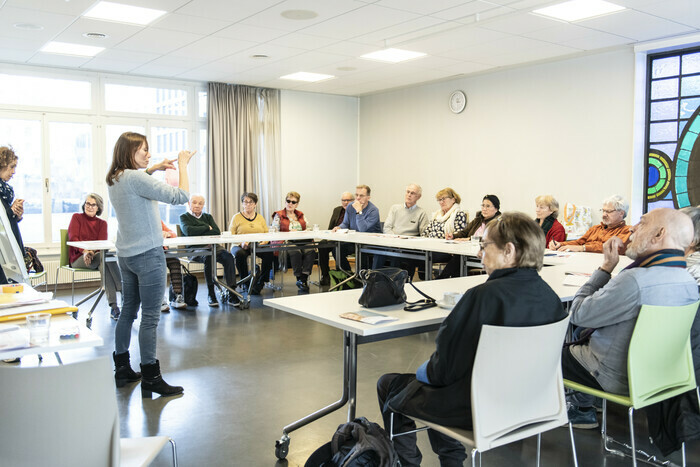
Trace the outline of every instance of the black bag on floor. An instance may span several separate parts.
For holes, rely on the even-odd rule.
[[[377,424],[369,421],[364,417],[359,417],[353,421],[340,425],[329,443],[324,444],[311,455],[305,464],[305,467],[395,467],[399,466],[398,456],[386,431]]]
[[[198,305],[198,301],[196,300],[196,296],[198,288],[198,282],[196,277],[190,273],[186,272],[183,275],[183,297],[187,306],[194,307]]]

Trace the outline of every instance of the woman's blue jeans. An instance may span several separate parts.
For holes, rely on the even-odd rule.
[[[142,314],[138,337],[142,365],[152,364],[156,363],[156,351],[157,327],[160,317],[160,309],[165,290],[166,280],[166,263],[163,248],[157,247],[137,255],[126,257],[117,256],[122,275],[122,288],[123,306],[115,329],[115,353],[120,354],[128,351],[131,339],[132,325],[138,314],[139,306],[142,310]]]

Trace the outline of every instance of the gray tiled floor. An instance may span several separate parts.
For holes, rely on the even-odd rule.
[[[159,329],[158,354],[166,381],[185,387],[184,396],[168,399],[142,400],[138,384],[117,391],[121,420],[122,436],[170,435],[177,441],[181,466],[247,466],[302,465],[313,450],[330,439],[337,426],[345,421],[348,412],[342,410],[292,433],[288,461],[277,462],[274,453],[274,441],[280,437],[283,426],[339,398],[342,373],[341,331],[260,305],[263,298],[273,296],[273,291],[266,289],[262,297],[253,297],[251,308],[243,311],[230,307],[208,308],[204,288],[200,285],[198,309],[190,311],[174,311],[163,315]],[[374,383],[381,374],[392,371],[413,371],[433,350],[435,334],[431,333],[359,346],[359,358],[357,414],[378,422],[380,418]],[[576,430],[580,466],[631,466],[631,461],[604,454],[599,432]],[[535,440],[531,439],[484,453],[483,466],[535,465]],[[544,435],[542,465],[573,465],[567,429],[560,428]],[[112,354],[114,322],[109,319],[107,306],[101,303],[95,314],[93,329],[105,338],[105,346],[100,349],[65,353],[64,362],[94,354]],[[626,414],[618,409],[611,414],[611,433],[626,437]],[[429,447],[426,434],[418,435],[426,467],[440,465]],[[645,423],[641,414],[637,417],[638,443],[647,448]],[[700,442],[689,447],[689,465],[700,465]],[[284,295],[297,294],[292,275],[287,274]],[[169,452],[163,452],[153,465],[169,465]],[[138,364],[137,339],[132,340],[133,361]],[[36,364],[27,357],[21,364]],[[81,308],[80,319],[84,319],[87,310]],[[680,455],[671,458],[680,464]],[[319,289],[312,285],[312,294]]]

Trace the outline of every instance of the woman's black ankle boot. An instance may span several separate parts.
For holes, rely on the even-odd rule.
[[[142,398],[152,398],[152,393],[154,392],[162,396],[175,396],[183,393],[184,389],[180,386],[171,386],[163,380],[160,370],[159,362],[158,360],[153,364],[141,365],[141,369],[143,374],[141,385]]]
[[[117,388],[125,386],[128,383],[132,383],[141,380],[142,375],[131,368],[130,363],[130,355],[128,351],[119,355],[113,352],[113,358],[115,365],[115,380]]]

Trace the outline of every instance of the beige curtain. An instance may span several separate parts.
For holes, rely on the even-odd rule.
[[[240,195],[244,192],[255,192],[259,198],[257,209],[269,224],[270,217],[280,198],[280,167],[279,159],[280,137],[280,94],[278,90],[220,83],[208,83],[208,132],[209,162],[209,183],[208,204],[210,212],[222,230],[226,229],[233,215],[240,210]]]

